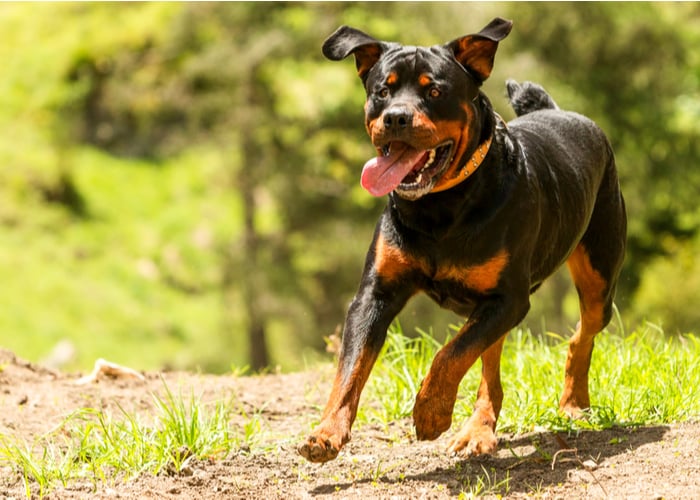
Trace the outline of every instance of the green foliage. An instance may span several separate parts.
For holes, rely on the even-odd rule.
[[[133,364],[134,353],[139,353],[138,366],[156,368],[169,364],[188,367],[194,359],[211,369],[227,369],[231,360],[241,365],[246,363],[245,355],[235,356],[244,340],[214,335],[221,327],[218,286],[222,256],[216,245],[217,238],[228,238],[240,231],[233,218],[239,211],[239,200],[224,190],[208,190],[209,197],[201,197],[208,176],[219,175],[220,160],[216,155],[190,154],[154,170],[145,162],[126,162],[89,149],[73,154],[73,178],[79,190],[86,193],[85,199],[91,215],[86,221],[77,221],[67,213],[39,207],[10,230],[0,232],[0,273],[5,277],[0,297],[6,311],[0,317],[2,344],[32,358],[46,356],[58,339],[69,339],[77,348],[77,357],[70,366],[89,367],[97,357],[106,357],[120,363]],[[230,352],[227,358],[214,362],[222,349]],[[195,342],[207,331],[211,340],[207,343]],[[198,167],[203,159],[207,159],[207,169]]]
[[[513,116],[503,96],[504,78],[541,80],[562,106],[593,116],[613,140],[630,214],[630,248],[618,296],[628,322],[643,318],[662,321],[668,332],[697,330],[692,275],[693,265],[671,263],[694,256],[700,217],[695,198],[698,157],[700,64],[697,52],[700,12],[696,4],[371,4],[354,3],[108,4],[3,4],[0,8],[2,77],[0,87],[0,223],[0,344],[34,361],[45,357],[60,340],[70,340],[78,353],[62,367],[86,370],[98,356],[146,369],[167,366],[222,372],[234,365],[260,367],[249,352],[252,344],[268,347],[270,364],[294,370],[323,347],[322,338],[336,329],[355,288],[373,225],[384,201],[371,198],[358,185],[359,168],[374,152],[362,128],[363,91],[350,60],[335,64],[321,59],[320,43],[338,24],[351,24],[383,38],[423,44],[440,43],[478,29],[496,15],[514,18],[515,30],[499,48],[495,70],[483,88],[503,116]],[[566,295],[560,281],[539,292],[528,325],[538,325],[543,314],[550,329],[563,330],[575,321],[574,293]],[[455,318],[414,300],[400,319],[409,332],[417,325],[442,325]]]
[[[700,238],[696,237],[693,241],[685,245],[674,245],[675,249],[670,249],[668,257],[655,259],[649,263],[634,297],[634,303],[637,315],[660,326],[670,334],[696,332],[700,321],[700,311],[697,307],[697,298],[700,294],[700,264],[697,257],[700,253]]]

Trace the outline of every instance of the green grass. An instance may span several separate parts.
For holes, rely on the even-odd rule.
[[[243,367],[247,350],[245,337],[231,332],[243,330],[243,324],[227,320],[224,305],[236,309],[235,296],[224,304],[219,285],[222,259],[215,246],[234,239],[239,232],[239,199],[223,188],[215,196],[201,197],[203,186],[213,170],[222,174],[225,167],[217,156],[185,155],[164,165],[113,158],[85,147],[72,152],[73,175],[79,191],[85,193],[89,216],[80,220],[45,204],[16,204],[17,224],[0,232],[0,277],[4,278],[0,296],[4,312],[0,317],[0,344],[28,360],[42,360],[60,340],[69,340],[76,348],[76,355],[63,370],[88,370],[98,357],[143,369],[159,369],[165,366],[192,369],[201,365],[206,371],[224,372],[234,363]],[[182,291],[186,286],[199,291],[195,294]]]
[[[508,470],[500,477],[498,471],[493,468],[491,470],[487,470],[484,465],[480,465],[482,473],[477,475],[465,474],[461,482],[461,491],[458,497],[460,500],[464,499],[479,498],[486,496],[495,496],[499,498],[510,491],[510,475]]]
[[[504,390],[504,401],[498,425],[498,430],[518,433],[530,431],[537,427],[545,427],[553,430],[602,429],[614,426],[638,426],[683,421],[700,415],[700,371],[696,368],[700,358],[700,338],[693,335],[669,337],[652,325],[647,325],[629,334],[614,334],[604,331],[596,339],[589,380],[592,407],[588,419],[573,421],[559,414],[558,403],[563,384],[563,369],[569,340],[552,334],[545,338],[535,336],[528,330],[518,329],[510,334],[504,348],[501,373]],[[408,339],[396,325],[389,333],[385,347],[369,380],[357,418],[359,423],[386,425],[395,420],[410,417],[415,396],[435,354],[441,346],[428,334],[420,331],[418,338]],[[469,371],[462,382],[454,416],[456,423],[470,416],[480,378],[480,364],[478,361]]]
[[[232,451],[248,450],[257,445],[261,430],[262,422],[259,414],[249,415],[232,401],[203,402],[192,395],[188,398],[175,394],[164,384],[164,397],[153,395],[156,412],[152,421],[143,421],[139,416],[120,407],[116,415],[104,409],[87,408],[79,409],[68,417],[52,432],[38,438],[32,444],[12,436],[0,434],[0,464],[10,464],[23,475],[27,498],[36,495],[42,497],[58,484],[66,486],[69,481],[82,478],[90,480],[96,491],[98,484],[119,479],[127,480],[144,473],[155,474],[177,474],[193,460],[213,460],[226,458]],[[233,426],[231,421],[234,416],[242,423]]]

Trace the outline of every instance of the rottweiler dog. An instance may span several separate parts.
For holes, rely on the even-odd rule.
[[[366,89],[365,126],[378,155],[365,163],[360,184],[374,196],[388,195],[388,203],[377,224],[366,259],[358,291],[350,305],[345,322],[338,370],[320,423],[297,451],[312,463],[332,460],[349,439],[361,392],[383,344],[389,325],[413,294],[423,291],[440,305],[468,318],[458,333],[437,353],[415,399],[413,419],[418,440],[433,440],[450,428],[460,380],[479,357],[482,362],[482,376],[472,417],[449,442],[447,451],[472,455],[495,452],[497,445],[495,431],[503,396],[499,365],[505,337],[528,313],[531,293],[566,261],[580,300],[580,320],[569,345],[559,410],[576,418],[589,406],[588,373],[595,337],[611,320],[614,293],[624,255],[626,238],[626,215],[611,145],[599,127],[586,117],[560,109],[539,84],[507,82],[507,91],[518,118],[504,124],[480,88],[491,72],[498,43],[510,33],[512,22],[497,18],[479,32],[430,48],[380,41],[351,27],[341,26],[323,45],[323,55],[334,61],[354,55],[358,73]]]

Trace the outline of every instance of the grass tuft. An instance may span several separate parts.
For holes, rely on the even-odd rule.
[[[411,414],[414,399],[420,387],[420,382],[426,374],[431,362],[441,345],[430,333],[419,330],[417,338],[410,338],[404,335],[398,322],[388,334],[384,348],[370,378],[368,389],[363,397],[366,404],[365,410],[358,413],[357,420],[361,423],[376,423],[387,424],[391,421],[407,417]]]
[[[0,434],[0,463],[9,464],[23,476],[27,498],[37,494],[42,497],[58,484],[66,485],[69,480],[84,478],[90,479],[96,491],[99,483],[118,477],[129,479],[144,473],[159,474],[178,474],[194,460],[208,460],[223,459],[235,450],[249,451],[258,442],[261,425],[260,414],[249,415],[242,409],[235,410],[233,402],[206,403],[191,395],[188,399],[176,394],[163,382],[165,396],[153,395],[157,415],[149,422],[141,421],[136,414],[127,411],[119,405],[116,415],[106,409],[84,408],[69,415],[56,430],[32,443],[9,436]],[[233,417],[241,424],[232,426]]]
[[[507,470],[504,477],[499,479],[497,470],[492,467],[489,471],[481,464],[482,474],[477,475],[473,482],[468,475],[463,482],[460,494],[460,498],[480,498],[489,495],[495,495],[499,497],[508,494],[510,490],[510,474]]]

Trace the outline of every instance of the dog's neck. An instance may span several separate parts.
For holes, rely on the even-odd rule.
[[[491,147],[492,142],[498,126],[504,123],[501,117],[494,110],[487,96],[481,92],[474,101],[477,108],[477,115],[483,117],[481,124],[480,140],[479,144],[468,159],[462,160],[462,163],[454,176],[447,179],[441,179],[430,192],[435,193],[446,191],[458,185],[463,182],[475,173],[486,157]]]

